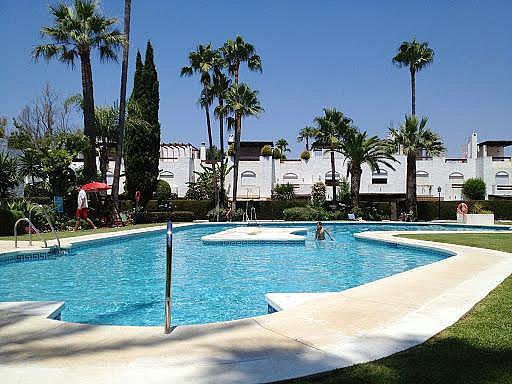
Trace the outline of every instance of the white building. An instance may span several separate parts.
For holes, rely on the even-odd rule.
[[[462,184],[466,179],[478,177],[485,181],[487,188],[487,197],[512,197],[512,162],[510,156],[505,156],[505,148],[512,145],[512,141],[487,141],[478,143],[476,132],[467,141],[463,156],[459,158],[419,156],[417,160],[417,194],[419,200],[438,199],[438,187],[441,187],[441,200],[460,200],[462,196]],[[278,160],[260,155],[261,148],[273,142],[242,142],[241,147],[237,199],[242,200],[260,200],[270,199],[272,190],[275,185],[289,183],[296,187],[296,195],[309,196],[313,184],[320,181],[329,185],[332,180],[330,158],[330,152],[326,150],[311,150],[311,158],[307,161],[299,159]],[[198,149],[191,144],[165,143],[161,145],[160,160],[160,178],[170,184],[172,189],[180,198],[185,196],[189,182],[193,182],[197,176],[195,172],[201,172],[202,166],[210,166],[206,161],[206,148],[204,142]],[[398,154],[394,170],[384,167],[377,173],[364,164],[360,190],[362,197],[369,196],[373,199],[399,199],[405,197],[406,183],[406,156]],[[347,163],[341,154],[336,153],[336,180],[347,176]],[[226,189],[229,197],[232,193],[232,179],[229,175],[226,179]],[[110,185],[114,163],[111,162],[108,181]],[[332,188],[327,188],[328,199],[332,197]],[[233,165],[233,158],[228,158],[228,165]],[[124,188],[124,181],[121,180],[121,192]]]

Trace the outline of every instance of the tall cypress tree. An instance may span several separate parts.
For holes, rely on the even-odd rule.
[[[149,41],[148,42],[144,65],[139,51],[137,52],[134,84],[128,109],[128,116],[125,143],[125,151],[126,189],[130,197],[134,197],[136,191],[140,191],[142,196],[142,203],[145,204],[152,196],[156,189],[159,172],[160,138],[160,125],[158,116],[159,106],[159,85],[153,58],[153,49]]]

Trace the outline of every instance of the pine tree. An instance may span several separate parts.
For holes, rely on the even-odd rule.
[[[160,138],[160,125],[158,116],[159,106],[159,84],[153,57],[153,48],[148,40],[144,65],[139,51],[137,52],[134,84],[130,101],[126,131],[125,148],[126,189],[130,197],[134,197],[136,190],[141,192],[143,205],[151,198],[156,189],[159,172]]]

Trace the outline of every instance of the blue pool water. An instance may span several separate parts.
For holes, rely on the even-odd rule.
[[[196,226],[178,229],[174,236],[172,303],[173,325],[221,321],[265,314],[267,309],[263,296],[270,292],[319,292],[343,290],[443,259],[447,254],[357,240],[352,236],[356,232],[375,230],[389,230],[428,229],[437,230],[454,229],[446,226],[432,225],[420,228],[411,225],[331,224],[326,225],[337,241],[314,242],[313,237],[314,226],[308,223],[308,232],[305,246],[289,244],[245,245],[203,245],[200,237],[223,230],[229,226]],[[140,325],[162,325],[165,270],[165,235],[163,230],[121,239],[100,242],[74,248],[69,253],[46,260],[14,263],[0,263],[0,301],[43,300],[61,300],[67,302],[61,318],[67,321],[97,324]]]

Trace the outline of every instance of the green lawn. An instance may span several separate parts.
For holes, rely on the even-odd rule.
[[[512,276],[510,276],[478,304],[464,317],[456,323],[421,345],[376,361],[331,372],[327,374],[310,378],[288,381],[288,383],[303,384],[309,383],[330,384],[338,383],[351,384],[403,384],[407,383],[436,384],[476,383],[499,384],[512,384]],[[431,235],[403,235],[410,238],[460,244],[512,252],[512,234],[433,234]]]
[[[98,228],[95,232],[91,229],[87,230],[72,231],[68,231],[58,232],[59,238],[66,238],[94,234],[112,232],[116,232],[123,231],[129,229],[133,229],[164,225],[167,223],[152,223],[150,224],[143,224],[129,225],[124,227],[108,228]],[[45,232],[40,234],[47,240],[55,239],[54,238],[51,232]],[[0,236],[0,240],[14,240],[14,236]],[[29,240],[29,234],[25,234],[17,237],[20,240]],[[33,233],[33,240],[35,241],[39,240],[39,236]]]

